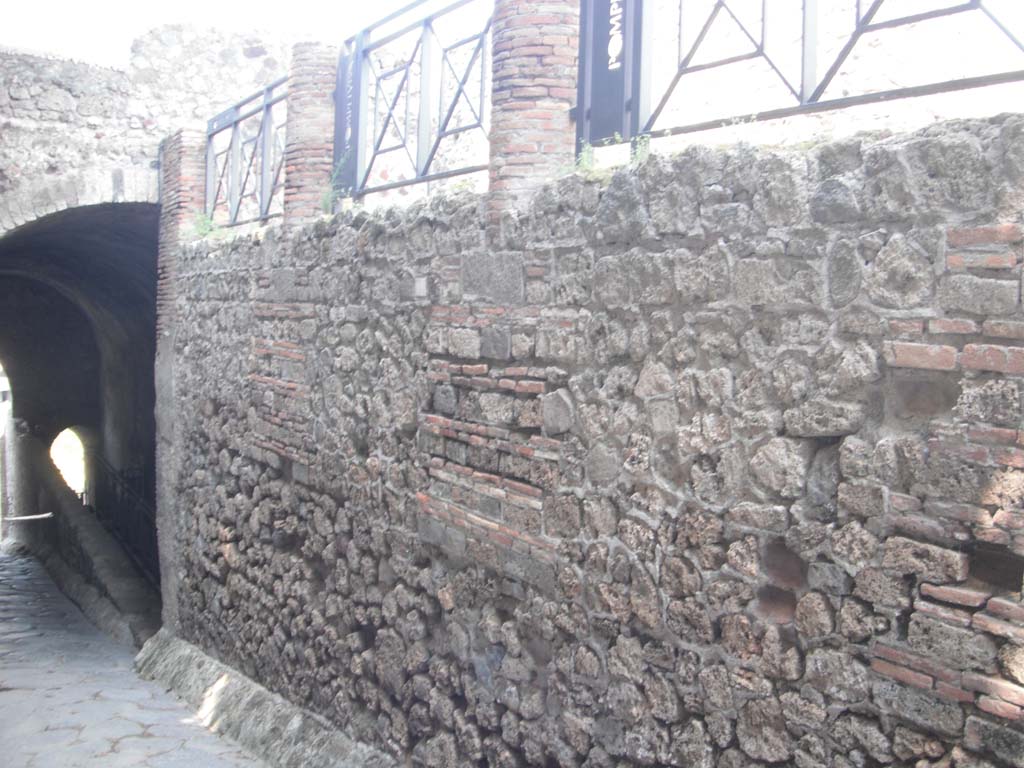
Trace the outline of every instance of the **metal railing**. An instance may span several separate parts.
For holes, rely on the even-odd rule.
[[[721,127],[739,122],[758,121],[1024,80],[1024,12],[1010,0],[915,0],[911,3],[886,0],[623,0],[583,0],[578,135],[581,144],[646,136],[660,137]]]
[[[334,188],[343,196],[355,196],[487,170],[489,148],[488,134],[493,0],[460,0],[443,6],[435,0],[418,0],[366,28],[345,43],[339,62],[336,99]]]
[[[155,585],[159,584],[159,561],[155,510],[147,499],[152,492],[147,486],[145,471],[134,469],[118,470],[97,453],[90,453],[91,463],[94,471],[93,482],[93,496],[97,517],[122,545],[149,581]]]
[[[231,226],[265,220],[283,213],[283,165],[285,145],[286,87],[287,78],[281,78],[222,112],[208,122],[206,160],[206,215],[211,225]]]

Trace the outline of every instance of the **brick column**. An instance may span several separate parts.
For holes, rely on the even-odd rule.
[[[194,228],[197,216],[204,211],[205,181],[205,136],[199,131],[180,130],[164,139],[160,148],[160,200],[161,206],[159,223],[157,269],[157,334],[159,338],[173,322],[174,302],[174,282],[177,252],[187,234]]]
[[[174,337],[177,259],[180,248],[193,232],[199,215],[205,210],[205,135],[199,131],[178,131],[165,139],[160,148],[160,210],[157,263],[155,394],[156,440],[156,519],[161,578],[163,624],[173,632],[177,631],[177,601],[179,558],[178,524],[180,513],[175,506],[175,488],[176,460],[174,442],[174,417],[177,406],[174,385]]]
[[[286,225],[298,225],[328,213],[333,201],[331,194],[331,181],[333,165],[334,111],[333,97],[339,50],[335,47],[319,43],[300,43],[293,47],[292,62],[288,84],[284,192],[284,215]]]
[[[575,105],[579,42],[579,0],[496,0],[493,34],[493,81],[490,156],[490,192],[488,208],[488,224],[496,225],[502,213],[522,203],[526,194],[571,164],[574,158],[575,130],[568,111]]]

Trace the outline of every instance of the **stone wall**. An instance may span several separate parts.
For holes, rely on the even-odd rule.
[[[787,152],[739,147],[650,159],[609,179],[569,177],[547,186],[489,242],[482,199],[438,198],[404,211],[346,214],[295,232],[194,244],[177,257],[170,463],[180,558],[178,632],[269,687],[374,743],[428,766],[870,766],[1024,766],[1024,605],[1024,479],[1021,183],[1024,117],[939,125],[914,136],[858,139]]]
[[[157,148],[164,136],[183,126],[202,126],[219,111],[284,74],[288,63],[287,47],[249,37],[171,26],[157,29],[133,43],[131,67],[125,72],[71,61],[0,51],[0,234],[44,214],[79,205],[121,201],[157,202]]]

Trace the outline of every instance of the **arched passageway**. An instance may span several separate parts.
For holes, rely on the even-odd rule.
[[[0,357],[10,378],[15,430],[38,442],[44,455],[63,430],[73,428],[83,443],[86,499],[153,579],[158,575],[155,523],[152,516],[154,488],[154,390],[153,383],[158,205],[123,202],[74,208],[41,217],[0,238]],[[46,526],[24,523],[7,532],[23,540],[48,535]],[[37,496],[30,492],[18,500],[18,514],[31,513]]]

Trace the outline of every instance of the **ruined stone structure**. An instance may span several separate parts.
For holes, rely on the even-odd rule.
[[[251,38],[222,36],[172,26],[154,31],[134,44],[131,68],[127,72],[9,52],[0,52],[0,282],[5,332],[0,339],[0,361],[11,376],[14,418],[45,447],[65,428],[74,427],[91,445],[90,466],[98,455],[114,469],[140,475],[144,493],[152,500],[155,472],[154,372],[158,225],[159,216],[158,149],[165,136],[180,125],[204,120],[237,98],[239,87],[256,88],[279,76],[287,66],[287,49]],[[44,522],[15,527],[19,536],[43,544],[66,541]],[[48,512],[30,483],[19,495],[20,516]],[[47,475],[53,468],[28,468],[20,476]],[[61,547],[67,560],[75,560],[73,548]],[[90,488],[96,472],[88,470]]]
[[[296,232],[192,245],[179,253],[174,356],[174,484],[182,574],[178,610],[181,636],[364,739],[429,765],[689,766],[1024,765],[1021,578],[1024,550],[1021,358],[1021,118],[941,125],[919,135],[818,146],[805,152],[701,149],[618,172],[609,182],[573,176],[544,188],[496,243],[485,240],[481,198],[439,199],[403,212],[344,215]]]
[[[1024,118],[1016,115],[938,125],[912,136],[868,136],[800,149],[698,148],[673,157],[652,156],[611,176],[584,172],[535,185],[572,146],[564,113],[574,2],[501,0],[496,18],[492,195],[439,196],[404,210],[352,211],[316,220],[317,189],[331,180],[323,130],[289,130],[284,222],[255,233],[191,241],[190,225],[202,204],[202,139],[180,130],[162,143],[159,260],[138,280],[155,328],[157,460],[164,630],[142,656],[146,673],[181,678],[191,700],[228,665],[311,713],[295,729],[311,734],[321,719],[403,762],[424,766],[624,768],[628,766],[1024,768],[1024,311],[1020,302],[1024,246]],[[289,81],[290,118],[326,125],[329,49],[308,45]],[[78,297],[54,277],[40,302],[76,301],[85,313],[117,304],[105,293]],[[539,57],[550,75],[533,115],[517,72],[536,72]],[[113,400],[78,398],[66,406],[102,425]],[[130,249],[116,250],[105,274],[135,274]],[[191,675],[185,640],[218,659]],[[0,241],[0,274],[11,243],[34,232],[17,223]],[[99,364],[85,367],[98,390],[120,379]],[[131,221],[106,204],[109,240]],[[147,253],[158,249],[155,212],[149,214]],[[522,44],[530,29],[548,30],[542,45]],[[131,431],[119,422],[106,429],[113,444]],[[62,247],[84,231],[56,229]],[[284,718],[276,717],[256,741],[262,746]],[[270,707],[267,691],[239,697]]]
[[[289,59],[287,47],[253,38],[202,33],[182,27],[164,27],[134,42],[131,68],[126,72],[80,63],[0,51],[0,234],[66,208],[116,202],[156,203],[158,198],[156,165],[158,144],[171,132],[189,123],[201,125],[215,113],[249,91],[262,87],[286,71]]]

